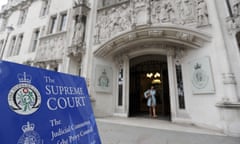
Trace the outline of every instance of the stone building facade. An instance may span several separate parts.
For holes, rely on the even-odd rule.
[[[2,7],[0,14],[0,45],[1,59],[56,71],[85,77],[96,117],[101,116],[141,117],[148,111],[143,93],[153,84],[157,91],[157,112],[159,117],[163,117],[172,122],[189,123],[216,130],[232,136],[240,136],[240,55],[240,0],[234,0],[106,0],[68,0],[8,0],[7,4]]]

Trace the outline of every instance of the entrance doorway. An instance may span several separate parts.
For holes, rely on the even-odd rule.
[[[170,120],[170,106],[169,87],[168,76],[167,61],[167,57],[163,55],[144,55],[146,56],[142,56],[136,57],[130,60],[130,88],[129,111],[129,116],[143,117],[147,117],[149,116],[148,112],[148,108],[146,104],[146,100],[147,101],[144,97],[144,91],[145,91],[150,88],[151,85],[154,85],[156,90],[157,108],[157,115],[158,115],[160,119],[166,119]]]

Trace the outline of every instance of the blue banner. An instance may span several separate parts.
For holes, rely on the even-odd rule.
[[[46,70],[3,61],[0,61],[0,111],[1,115],[0,128],[0,144],[101,144],[101,141],[98,132],[96,121],[93,113],[89,96],[84,78],[65,74]]]

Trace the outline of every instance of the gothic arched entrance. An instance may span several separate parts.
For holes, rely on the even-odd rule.
[[[142,56],[136,57],[130,60],[130,75],[129,106],[129,116],[139,116],[144,117],[148,116],[148,109],[146,105],[146,100],[143,95],[144,91],[148,89],[150,85],[154,85],[157,91],[156,97],[157,101],[157,114],[158,114],[160,118],[170,118],[170,104],[169,91],[168,74],[167,61],[167,57],[163,55],[146,55]]]

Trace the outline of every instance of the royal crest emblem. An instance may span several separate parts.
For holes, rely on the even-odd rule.
[[[10,91],[8,95],[8,102],[11,109],[12,110],[18,114],[23,115],[29,115],[37,111],[40,106],[41,102],[41,97],[39,91],[32,85],[31,84],[31,76],[26,74],[26,72],[22,73],[24,74],[19,74],[17,75],[19,82],[19,84],[15,85]]]
[[[205,88],[208,82],[209,78],[204,70],[202,69],[202,65],[198,63],[196,63],[195,67],[194,65],[194,70],[195,70],[192,77],[192,82],[194,86],[195,87],[199,89],[201,89]]]
[[[27,125],[23,125],[22,127],[22,131],[24,132],[20,138],[19,139],[17,144],[43,144],[43,141],[41,139],[39,134],[35,131],[34,132],[35,124],[28,122],[27,121]]]

